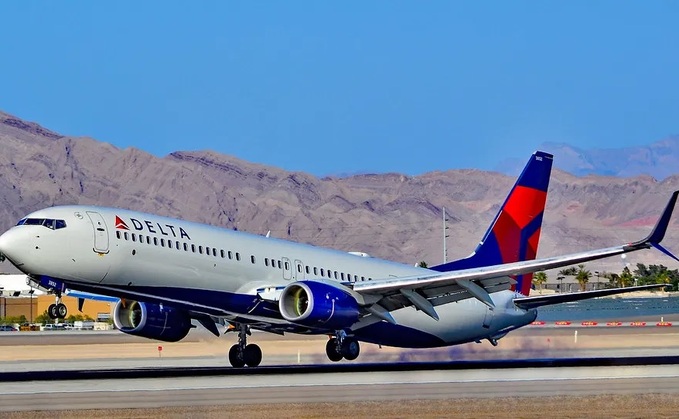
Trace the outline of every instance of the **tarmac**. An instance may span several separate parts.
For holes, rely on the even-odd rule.
[[[552,405],[551,417],[637,417],[641,416],[674,417],[679,409],[679,367],[660,366],[530,368],[362,372],[305,374],[241,374],[233,376],[51,381],[32,381],[20,383],[0,383],[0,411],[11,417],[39,417],[58,410],[61,416],[96,417],[102,414],[130,417],[185,416],[218,417],[244,415],[252,417],[325,417],[329,414],[340,417],[388,416],[474,417],[505,417],[510,414],[522,417],[534,417]],[[8,332],[0,334],[0,372],[25,371],[199,367],[228,367],[227,351],[236,340],[234,333],[218,338],[197,328],[185,340],[177,343],[160,343],[116,332]],[[411,350],[362,344],[362,354],[356,362],[369,363],[420,362],[463,360],[656,356],[679,356],[679,326],[657,327],[650,317],[645,327],[622,326],[610,327],[571,325],[562,328],[549,324],[526,327],[508,334],[496,348],[486,342],[434,349]],[[327,337],[281,336],[254,332],[249,341],[260,345],[264,353],[263,365],[327,364],[324,348]],[[394,403],[403,408],[394,410]]]

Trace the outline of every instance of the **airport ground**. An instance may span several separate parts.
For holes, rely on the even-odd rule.
[[[51,382],[0,383],[0,416],[16,418],[39,417],[346,417],[598,417],[676,417],[679,410],[679,367],[672,365],[651,367],[537,368],[500,370],[340,373],[300,375],[281,375],[121,380],[82,380]],[[163,347],[159,357],[157,342],[113,332],[10,332],[0,335],[0,371],[121,368],[197,366],[227,366],[226,352],[235,339],[234,335],[218,338],[196,329],[183,342],[159,344]],[[675,323],[672,327],[655,327],[656,318],[638,319],[648,322],[646,327],[530,326],[511,333],[494,348],[487,342],[430,350],[409,350],[363,345],[360,362],[428,361],[679,355],[679,315],[663,319]],[[325,337],[286,337],[256,333],[250,338],[263,348],[265,365],[313,364],[326,363],[324,352]]]

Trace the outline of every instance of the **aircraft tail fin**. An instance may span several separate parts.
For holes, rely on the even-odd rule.
[[[531,157],[481,241],[472,254],[465,258],[429,268],[441,272],[489,266],[535,259],[537,252],[553,159],[553,155],[537,150]],[[532,281],[532,273],[515,276],[515,289],[525,296],[529,294]]]

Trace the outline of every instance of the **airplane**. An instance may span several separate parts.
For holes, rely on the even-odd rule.
[[[57,206],[32,212],[0,236],[0,253],[21,271],[56,294],[56,304],[65,288],[118,298],[113,313],[114,323],[121,332],[163,341],[179,341],[189,333],[194,319],[215,335],[220,337],[219,323],[238,333],[238,342],[229,349],[229,361],[233,367],[257,367],[263,361],[260,346],[247,342],[252,330],[283,334],[329,335],[325,350],[330,361],[355,360],[360,354],[360,342],[399,347],[416,348],[438,347],[487,340],[494,346],[511,331],[534,322],[540,306],[661,287],[657,285],[598,290],[569,294],[529,296],[532,272],[576,264],[655,247],[679,262],[677,258],[660,244],[665,235],[679,192],[675,191],[651,233],[643,240],[612,247],[536,259],[553,156],[538,150],[531,157],[478,246],[469,257],[428,269],[375,258],[360,252],[345,252],[129,210],[83,205]]]

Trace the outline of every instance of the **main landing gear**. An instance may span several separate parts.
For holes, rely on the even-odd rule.
[[[50,304],[47,311],[48,315],[51,319],[65,318],[67,316],[68,312],[66,305],[61,302],[61,293],[57,293],[55,300],[55,304]]]
[[[337,362],[343,359],[354,360],[360,355],[360,346],[358,341],[353,337],[347,336],[344,331],[338,331],[335,336],[329,339],[326,345],[326,353],[329,359],[334,362]]]
[[[246,365],[249,367],[256,367],[261,363],[262,357],[262,352],[259,346],[255,344],[247,344],[247,336],[252,334],[248,325],[241,324],[236,326],[239,327],[239,332],[238,342],[231,347],[229,351],[229,360],[232,366],[238,368],[244,367]]]

